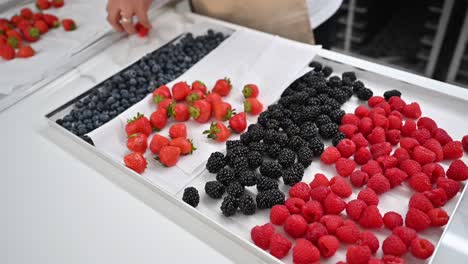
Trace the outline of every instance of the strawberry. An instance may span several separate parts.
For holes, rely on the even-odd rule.
[[[204,99],[205,96],[204,95],[201,91],[197,90],[192,90],[186,97],[185,99],[187,103],[188,104],[190,105],[199,100]]]
[[[51,2],[52,6],[56,8],[60,8],[64,6],[64,0],[52,0]]]
[[[229,78],[225,77],[224,79],[219,79],[215,84],[215,85],[212,90],[213,93],[216,93],[223,97],[228,95],[230,92],[232,88],[232,86]]]
[[[141,133],[137,133],[128,137],[127,141],[127,145],[128,149],[134,152],[138,152],[144,154],[147,148],[147,135]]]
[[[0,47],[2,45],[6,45],[7,43],[7,38],[3,35],[0,34]]]
[[[234,115],[229,121],[229,125],[232,130],[236,133],[241,133],[246,129],[247,125],[246,115],[245,112],[241,112],[241,113]]]
[[[149,32],[149,28],[146,27],[139,22],[137,22],[135,26],[135,29],[138,35],[143,38],[147,36]]]
[[[167,110],[169,106],[173,103],[173,100],[169,98],[165,98],[167,99],[163,99],[160,103],[157,104],[157,109],[165,109]]]
[[[190,116],[197,122],[200,123],[204,123],[208,122],[211,118],[211,114],[212,110],[211,104],[208,101],[204,100],[199,100],[194,103],[189,109]]]
[[[7,31],[6,32],[6,38],[11,37],[16,39],[18,43],[18,45],[21,45],[23,39],[21,35],[18,31],[12,29]]]
[[[38,20],[34,22],[34,27],[38,28],[41,34],[44,34],[48,32],[49,30],[49,28],[46,22],[42,20]]]
[[[161,108],[152,113],[150,117],[150,122],[153,128],[157,130],[158,131],[162,129],[166,126],[167,122],[168,116],[166,109],[162,108]]]
[[[40,33],[39,29],[38,29],[34,27],[29,27],[22,30],[22,31],[24,39],[29,42],[36,42],[40,37]]]
[[[49,1],[47,0],[37,0],[36,3],[36,7],[40,10],[44,10],[49,9],[51,5]]]
[[[143,115],[139,113],[137,113],[137,114],[134,118],[127,120],[127,123],[125,129],[128,137],[129,136],[130,136],[137,133],[142,133],[148,136],[152,133],[152,128],[149,120]]]
[[[54,16],[56,15],[47,14],[43,14],[43,20],[47,23],[50,28],[55,28],[59,27],[60,23],[58,17]]]
[[[253,84],[248,84],[246,85],[245,85],[242,92],[245,98],[255,98],[257,97],[259,93],[259,89],[258,89],[257,85]]]
[[[44,20],[44,15],[41,13],[37,13],[33,14],[33,21]]]
[[[27,58],[31,57],[35,55],[35,50],[30,46],[23,46],[18,49],[16,57],[17,56],[19,58]]]
[[[170,117],[174,117],[175,120],[179,122],[183,122],[188,120],[190,118],[189,107],[184,103],[172,103],[168,108],[168,114]]]
[[[227,140],[230,137],[231,133],[229,130],[223,123],[214,122],[210,125],[210,129],[203,132],[203,134],[207,134],[207,137],[217,141],[219,142],[223,142]]]
[[[33,18],[33,13],[31,9],[29,8],[22,8],[20,11],[20,16],[24,18],[25,19],[29,20]]]
[[[169,139],[161,135],[157,134],[155,134],[152,138],[150,142],[149,149],[150,147],[151,152],[158,155],[162,147],[170,145],[169,144]]]
[[[31,27],[33,26],[32,19],[31,21],[27,20],[22,20],[24,21],[20,21],[16,26],[20,31],[22,31],[26,30]]]
[[[24,21],[24,18],[18,15],[13,15],[15,16],[12,16],[10,20],[11,24],[15,25],[16,26],[22,21]]]
[[[222,101],[222,99],[220,95],[216,93],[209,93],[206,97],[206,99],[209,103],[213,105],[214,103]]]
[[[5,44],[0,46],[0,57],[1,57],[6,60],[12,60],[15,56],[15,52],[13,48],[10,46]]]
[[[146,168],[147,164],[147,162],[142,153],[136,152],[135,152],[125,155],[124,160],[125,165],[129,168],[140,174],[143,173]]]
[[[171,99],[172,97],[169,88],[165,85],[161,85],[161,86],[154,90],[152,94],[153,96],[153,101],[157,104],[161,102],[162,100],[167,99]]]
[[[212,106],[213,116],[219,121],[224,121],[229,120],[234,113],[230,104],[229,103],[220,101],[221,102],[215,102]]]
[[[183,155],[190,154],[192,154],[196,149],[194,146],[192,142],[193,141],[186,138],[180,137],[178,138],[176,138],[170,141],[169,145],[171,146],[178,147]]]
[[[179,159],[181,152],[181,151],[178,147],[170,146],[164,146],[166,147],[162,147],[157,158],[164,166],[171,167],[175,165]]]
[[[14,37],[8,37],[6,40],[5,44],[7,44],[11,47],[15,49],[16,48],[18,48],[21,43],[19,40]]]
[[[187,128],[185,124],[181,123],[177,124],[175,124],[170,127],[169,132],[169,136],[174,139],[174,138],[178,138],[181,137],[186,138],[187,136]]]
[[[175,84],[174,84],[172,88],[172,93],[173,97],[176,101],[180,101],[185,99],[186,97],[190,92],[190,86],[185,82],[179,82]]]
[[[244,111],[253,115],[257,115],[261,113],[263,111],[263,107],[262,103],[255,98],[247,98],[244,102]]]
[[[192,83],[192,91],[197,91],[197,90],[203,93],[204,94],[208,93],[207,92],[207,88],[206,85],[202,82],[198,80]]]
[[[76,29],[77,27],[77,26],[74,20],[72,19],[63,19],[62,21],[62,25],[65,31],[72,31]]]

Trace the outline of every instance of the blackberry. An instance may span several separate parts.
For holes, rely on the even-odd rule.
[[[252,124],[248,126],[247,131],[250,135],[252,142],[257,142],[262,140],[264,136],[265,132],[264,128],[259,124]]]
[[[281,147],[277,144],[271,144],[267,149],[267,154],[270,158],[274,159],[278,158],[279,153],[281,149]]]
[[[282,168],[280,164],[276,162],[272,161],[264,161],[259,170],[261,174],[262,175],[273,179],[277,179],[281,177],[282,175]]]
[[[289,138],[288,137],[286,134],[282,133],[278,134],[276,142],[280,147],[285,147],[288,143]]]
[[[300,128],[295,124],[292,125],[285,130],[285,131],[288,136],[289,137],[298,136],[300,133]]]
[[[317,137],[310,140],[309,139],[308,145],[312,152],[313,152],[314,156],[319,156],[323,153],[324,149],[324,143],[320,140],[321,139]]]
[[[347,98],[348,101],[350,99],[353,94],[353,87],[352,89],[351,85],[343,85],[340,89],[346,94]]]
[[[300,163],[306,168],[310,166],[312,162],[314,155],[312,151],[309,147],[305,146],[304,146],[298,150],[297,155],[298,163]]]
[[[340,109],[340,108],[342,104],[336,100],[332,98],[327,98],[324,103],[324,105],[326,105],[330,106],[332,110],[336,109]]]
[[[216,173],[226,166],[226,162],[224,154],[220,152],[215,152],[211,154],[207,162],[206,166],[207,170],[211,173]]]
[[[316,106],[306,106],[302,112],[301,115],[302,116],[301,119],[303,121],[313,121],[317,118],[320,113],[320,107]]]
[[[287,118],[285,118],[281,120],[280,123],[280,127],[284,130],[290,127],[290,126],[294,124],[294,123],[291,119]]]
[[[193,187],[188,187],[184,189],[182,200],[193,207],[197,207],[199,203],[200,199],[199,194],[197,189]]]
[[[348,86],[352,85],[353,81],[351,78],[347,77],[343,77],[342,80],[342,85],[344,85]]]
[[[324,93],[319,94],[316,98],[317,98],[317,99],[320,103],[320,105],[323,105],[329,97],[328,94]]]
[[[267,110],[270,111],[277,111],[277,110],[281,111],[285,108],[281,105],[276,103],[274,104],[272,104],[267,107]],[[272,118],[275,118],[276,119],[276,117],[274,117],[274,115],[272,115]]]
[[[333,70],[331,67],[327,66],[325,66],[324,68],[323,66],[322,73],[323,73],[325,77],[329,77],[332,74]]]
[[[401,97],[401,93],[402,94],[400,91],[393,89],[395,90],[391,90],[384,92],[384,94],[383,95],[386,101],[387,101],[392,97],[394,96]]]
[[[274,119],[269,119],[266,124],[265,127],[267,129],[271,129],[277,131],[280,129],[280,124],[278,120]]]
[[[247,155],[249,151],[249,148],[242,144],[238,144],[240,145],[227,149],[227,155],[229,155],[231,157],[243,157]]]
[[[320,115],[319,115],[315,121],[315,123],[319,126],[324,125],[324,124],[332,122],[331,118],[327,115],[322,114]]]
[[[353,92],[356,93],[363,88],[365,88],[365,87],[364,83],[358,80],[359,81],[356,81],[352,84]]]
[[[281,97],[286,97],[291,95],[295,93],[295,91],[289,87],[285,89],[281,95]]]
[[[328,86],[333,87],[331,88],[336,88],[341,86],[342,84],[342,83],[341,79],[337,76],[333,76],[329,78],[328,82]]]
[[[229,150],[239,146],[243,146],[243,144],[239,141],[241,140],[229,140],[227,141],[226,142],[226,149]]]
[[[337,145],[341,140],[346,138],[345,134],[341,132],[339,132],[333,137],[332,142],[333,146],[337,146]]]
[[[343,80],[345,78],[346,78],[350,79],[352,82],[356,81],[357,78],[355,72],[349,71],[351,72],[344,72],[342,75]]]
[[[246,194],[244,194],[238,199],[239,207],[240,211],[245,215],[251,215],[255,214],[257,207],[255,200],[250,196]]]
[[[301,181],[303,177],[304,173],[304,167],[303,165],[299,163],[295,163],[295,164],[288,168],[284,170],[283,171],[283,176],[282,174],[284,184],[291,186]]]
[[[337,124],[341,124],[341,121],[344,115],[345,115],[345,111],[340,109],[336,109],[332,111],[331,111],[329,115],[333,122]]]
[[[305,103],[309,96],[308,96],[307,92],[298,92],[293,95],[292,94],[292,99],[294,103],[302,105]]]
[[[231,171],[233,170],[226,168],[222,168],[218,173],[216,177],[216,180],[221,183],[225,186],[229,185],[230,183],[235,181],[236,178],[235,177],[234,171]]]
[[[245,187],[243,185],[236,181],[234,181],[227,186],[226,190],[227,194],[236,198],[238,198],[242,195],[243,195],[245,191]]]
[[[289,109],[285,108],[286,109],[283,109],[284,116],[285,118],[283,119],[291,118],[293,112]],[[283,120],[280,120],[280,124],[281,122]]]
[[[310,106],[319,106],[321,104],[320,100],[316,97],[312,97],[307,100],[307,104]]]
[[[266,125],[266,124],[270,118],[269,116],[269,112],[265,111],[261,113],[260,114],[257,119],[258,124],[259,124],[265,127]]]
[[[282,109],[280,109],[277,107],[274,108],[270,110],[271,109],[267,110],[270,112],[270,117],[275,120],[279,121],[284,118],[284,113],[283,115]],[[282,106],[275,104],[278,106],[282,107]]]
[[[288,96],[282,96],[278,101],[278,103],[285,107],[289,107],[292,103],[292,98],[289,94]]]
[[[291,104],[289,107],[289,108],[292,112],[301,113],[303,111],[304,107],[303,105],[294,103],[295,104]]]
[[[257,178],[255,172],[249,170],[245,170],[239,174],[238,181],[241,185],[246,186],[253,186],[256,184]]]
[[[268,190],[257,194],[256,199],[257,207],[260,209],[265,209],[273,207],[275,205],[280,204],[284,204],[285,200],[285,194],[279,190],[278,189],[274,189],[272,190]]]
[[[301,147],[307,144],[307,143],[302,137],[298,136],[292,136],[289,141],[289,143],[288,147],[294,151],[298,151]]]
[[[333,109],[331,105],[322,105],[321,104],[320,109],[321,114],[325,114],[329,115],[330,112],[334,110]]]
[[[224,216],[229,217],[235,214],[238,208],[239,204],[238,199],[235,198],[235,197],[228,195],[223,199],[223,201],[220,208]]]
[[[346,92],[339,88],[334,88],[336,89],[330,90],[331,92],[329,93],[331,97],[335,99],[338,103],[343,104],[348,100],[348,94]]]
[[[320,72],[322,69],[322,65],[321,63],[316,61],[311,61],[313,62],[309,63],[309,67],[313,68],[315,72]]]
[[[256,186],[258,191],[261,192],[268,190],[278,189],[278,182],[270,178],[262,176],[261,176],[257,178],[257,182]]]
[[[331,139],[338,131],[338,125],[334,123],[330,123],[320,126],[319,131],[320,134],[322,138],[327,139]]]
[[[252,142],[255,142],[252,139],[251,134],[247,132],[240,134],[240,140],[242,144],[247,145]]]
[[[214,199],[221,199],[225,191],[225,189],[224,185],[217,181],[208,181],[205,185],[205,191],[208,196]]]
[[[309,122],[302,124],[300,128],[301,129],[300,136],[306,141],[312,138],[317,136],[318,130],[317,126],[313,123]]]
[[[359,90],[358,90],[356,94],[359,99],[362,100],[366,101],[373,96],[373,91],[368,88],[365,87]]]
[[[329,88],[324,80],[320,79],[312,83],[312,87],[315,89],[318,94],[326,93],[327,92]]]
[[[293,112],[292,116],[291,117],[291,118],[295,124],[301,124],[303,121],[303,117],[302,112]]]
[[[308,95],[308,97],[315,97],[317,95],[317,91],[313,88],[311,87],[307,87],[304,89],[304,93],[305,91]]]
[[[247,154],[247,158],[248,166],[250,169],[255,169],[259,167],[262,164],[263,160],[262,154],[256,151],[251,151]]]
[[[233,160],[231,168],[233,169],[235,173],[240,173],[240,172],[248,169],[248,161],[246,157],[238,157]]]
[[[278,163],[284,168],[290,167],[293,163],[294,164],[296,157],[296,153],[293,151],[287,148],[285,148],[281,150],[278,156]]]
[[[261,154],[262,154],[266,151],[266,147],[264,143],[262,142],[252,142],[249,144],[249,148],[251,151],[255,151]]]
[[[265,144],[271,144],[276,143],[278,138],[279,132],[271,129],[267,129],[263,139]]]

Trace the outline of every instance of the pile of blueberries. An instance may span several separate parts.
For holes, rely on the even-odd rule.
[[[144,98],[156,88],[173,80],[182,74],[220,44],[227,36],[209,29],[205,35],[195,37],[190,33],[185,34],[179,41],[172,42],[151,53],[146,55],[141,59],[112,77],[103,82],[100,86],[85,97],[75,103],[72,110],[61,119],[55,121],[61,126],[90,143],[93,143],[85,134],[90,132],[104,124]]]

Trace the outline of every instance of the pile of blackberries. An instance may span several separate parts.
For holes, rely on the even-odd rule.
[[[101,126],[144,98],[149,93],[153,92],[155,88],[172,81],[182,74],[212,50],[218,46],[226,37],[221,33],[216,33],[212,30],[208,30],[207,34],[195,37],[190,33],[187,34],[178,41],[168,44],[153,52],[145,56],[133,64],[94,88],[90,94],[75,103],[72,110],[61,119],[56,122],[66,129],[88,141],[90,139],[83,136]]]

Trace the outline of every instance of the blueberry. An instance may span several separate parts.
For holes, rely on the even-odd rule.
[[[92,121],[94,121],[99,120],[99,116],[96,115],[92,117]]]
[[[115,98],[111,96],[112,97],[109,97],[106,101],[107,104],[111,105],[115,102]]]
[[[118,93],[114,94],[113,96],[116,100],[120,100],[121,99],[121,95]]]
[[[66,114],[63,118],[63,121],[66,122],[72,122],[73,121],[73,117],[69,114],[67,116]]]
[[[117,111],[113,110],[109,111],[109,116],[112,117],[116,116],[117,115]]]
[[[87,106],[88,108],[89,109],[94,109],[96,107],[96,103],[94,102],[90,102],[90,104],[89,102]]]
[[[138,101],[137,98],[133,97],[130,97],[129,101],[131,101],[129,102],[133,104],[136,103]]]
[[[82,102],[81,101],[77,101],[75,104],[75,107],[78,108],[82,108],[84,106]]]
[[[87,118],[83,120],[83,123],[86,124],[91,123],[92,120],[89,118]]]
[[[123,83],[119,83],[118,85],[118,89],[125,89],[126,87],[127,86]]]
[[[92,122],[88,123],[87,123],[86,127],[88,131],[90,131],[94,130],[95,127],[94,126]]]
[[[146,89],[145,88],[141,88],[139,89],[135,92],[139,95],[145,95],[146,93]]]
[[[129,85],[137,85],[137,80],[135,78],[131,78],[129,81]]]
[[[142,77],[140,77],[137,79],[138,83],[142,85],[147,83],[147,82],[146,78]]]
[[[103,124],[100,120],[96,120],[95,122],[94,120],[94,125],[96,128],[101,126]]]
[[[160,69],[159,65],[155,65],[153,66],[152,66],[151,70],[153,73],[157,73],[161,70]]]
[[[105,122],[109,120],[109,115],[105,113],[104,113],[100,115],[100,120],[103,122]]]
[[[120,113],[124,111],[126,109],[124,108],[120,106],[121,107],[119,107],[115,110],[118,110],[116,111]]]

